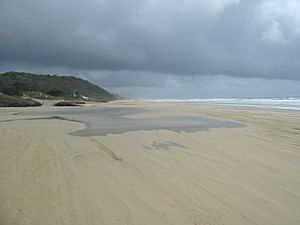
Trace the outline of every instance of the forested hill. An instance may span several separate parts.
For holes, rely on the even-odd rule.
[[[21,95],[27,92],[38,92],[47,94],[53,96],[63,96],[67,95],[74,94],[87,97],[94,100],[105,101],[114,100],[116,97],[104,89],[85,80],[78,78],[70,76],[44,75],[40,75],[28,73],[14,72],[9,72],[0,74],[0,92],[4,93],[8,95]]]

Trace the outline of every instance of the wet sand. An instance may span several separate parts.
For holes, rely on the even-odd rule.
[[[0,180],[0,224],[76,224],[80,225],[109,224],[249,224],[300,224],[300,116],[298,112],[224,106],[177,104],[140,102],[115,102],[102,105],[96,105],[79,109],[85,112],[74,116],[75,109],[33,108],[6,108],[0,109],[0,122],[0,133]],[[102,110],[108,113],[94,123],[91,119]],[[70,120],[80,120],[84,123],[53,118],[42,119],[49,116],[60,116]],[[119,123],[124,128],[116,131]],[[109,130],[112,134],[102,130]]]

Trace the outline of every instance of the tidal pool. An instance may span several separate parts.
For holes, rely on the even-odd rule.
[[[79,121],[86,124],[86,129],[76,131],[70,134],[76,136],[103,136],[109,134],[118,134],[131,131],[150,130],[158,130],[163,129],[178,132],[182,131],[187,132],[203,131],[212,128],[230,128],[243,127],[244,125],[236,122],[226,121],[213,119],[201,116],[177,116],[136,119],[128,118],[126,116],[140,113],[149,112],[149,110],[138,108],[106,108],[82,108],[62,109],[49,112],[32,112],[25,115],[31,115],[53,117],[59,117],[68,120]]]

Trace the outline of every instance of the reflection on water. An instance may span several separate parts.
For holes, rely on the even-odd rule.
[[[50,112],[38,112],[30,113],[30,115],[47,116],[57,116],[62,117],[68,120],[74,120],[83,122],[86,124],[86,128],[72,133],[70,134],[77,136],[103,136],[109,134],[118,134],[131,131],[146,130],[160,130],[158,129],[170,130],[178,132],[182,131],[191,132],[207,130],[211,128],[222,128],[224,127],[229,128],[242,127],[242,124],[234,122],[217,120],[199,116],[180,116],[162,117],[138,119],[125,118],[126,116],[139,113],[150,112],[147,110],[136,108],[79,108],[77,109],[66,109]]]

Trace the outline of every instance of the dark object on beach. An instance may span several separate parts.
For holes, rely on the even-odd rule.
[[[0,93],[0,107],[29,107],[40,106],[42,105],[40,102],[30,99],[23,98],[18,96],[12,96],[6,95],[2,93]]]
[[[104,100],[101,101],[97,101],[95,102],[107,103],[110,101]]]
[[[55,104],[53,105],[56,106],[81,106],[79,105],[84,104],[86,103],[82,101],[78,102],[63,101],[62,102],[58,102]]]

